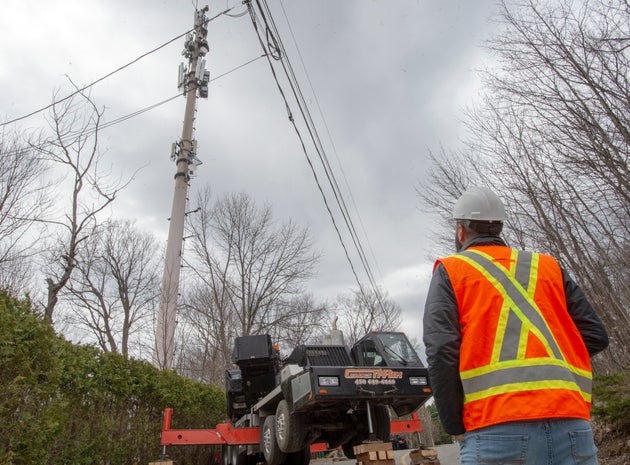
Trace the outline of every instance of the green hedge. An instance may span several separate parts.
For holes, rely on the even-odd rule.
[[[630,435],[630,371],[623,371],[610,375],[601,375],[595,377],[593,385],[593,402],[592,411],[593,417],[599,421],[607,423],[613,431],[623,432],[627,435]]]
[[[146,463],[158,457],[161,451],[159,441],[164,407],[173,407],[174,413],[173,428],[210,428],[225,417],[225,394],[217,388],[194,382],[169,371],[162,371],[145,362],[127,359],[119,355],[102,352],[92,347],[73,345],[61,338],[33,312],[29,301],[19,301],[0,291],[0,465],[68,464],[81,465]],[[169,455],[182,465],[188,463],[207,463],[212,454],[211,448],[169,448]]]

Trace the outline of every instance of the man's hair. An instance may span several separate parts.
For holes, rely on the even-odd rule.
[[[502,231],[503,223],[498,221],[493,222],[483,221],[462,220],[458,220],[457,223],[462,225],[466,229],[467,233],[471,233],[475,235],[492,235],[499,236]]]

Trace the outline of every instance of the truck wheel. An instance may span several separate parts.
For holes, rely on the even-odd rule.
[[[373,428],[375,436],[381,441],[388,442],[390,437],[390,426],[391,428],[390,415],[387,406],[383,405],[375,405],[372,410],[373,414]]]
[[[343,444],[342,445],[342,449],[345,456],[349,459],[355,459],[356,457],[354,451],[354,447],[355,443],[354,443],[353,439],[352,439],[347,442]]]
[[[291,453],[287,454],[287,457],[283,465],[309,465],[311,459],[311,455],[310,446],[306,446],[306,447],[298,451]]]
[[[270,415],[265,418],[261,431],[260,445],[267,465],[281,465],[284,461],[287,455],[279,447],[276,438],[275,415]]]
[[[276,436],[278,444],[281,450],[288,453],[300,452],[304,447],[305,429],[303,416],[298,413],[290,414],[288,403],[284,399],[279,402],[276,411],[275,421],[276,427]]]

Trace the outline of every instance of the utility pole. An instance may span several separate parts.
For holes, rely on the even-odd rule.
[[[194,33],[187,35],[184,49],[182,54],[189,59],[188,68],[181,64],[179,70],[179,87],[186,97],[185,110],[181,140],[173,145],[171,156],[176,165],[175,184],[162,282],[160,304],[156,327],[154,363],[158,368],[172,369],[174,350],[174,337],[176,321],[184,228],[189,181],[197,166],[201,163],[196,156],[197,144],[193,138],[195,114],[198,94],[206,99],[208,92],[209,73],[205,69],[205,62],[203,58],[209,51],[207,36],[207,20],[205,14],[208,10],[207,6],[200,10],[195,11],[194,22]]]

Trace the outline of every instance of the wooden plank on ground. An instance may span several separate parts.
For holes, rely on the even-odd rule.
[[[387,460],[381,460],[362,462],[364,461],[357,461],[357,465],[395,465],[396,463],[394,459],[389,459]]]
[[[428,448],[428,449],[421,448],[410,451],[409,455],[410,459],[411,465],[440,465],[440,462],[438,458],[438,454],[437,450]]]
[[[354,446],[354,450],[358,465],[395,465],[395,457],[391,442],[367,442],[369,443],[364,443]]]
[[[354,446],[354,450],[355,454],[360,454],[366,452],[377,451],[388,450],[392,450],[392,446],[391,442],[381,442],[377,443],[364,443]]]
[[[358,460],[364,462],[369,461],[384,460],[393,459],[395,458],[393,450],[379,450],[377,451],[371,451],[355,454],[357,459]]]

